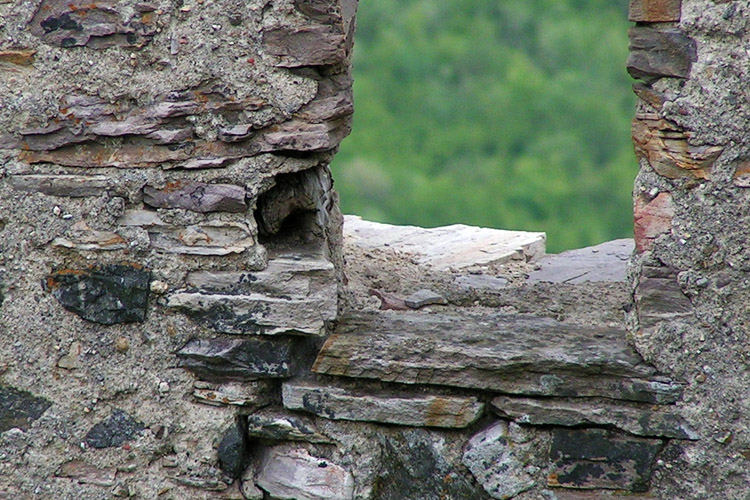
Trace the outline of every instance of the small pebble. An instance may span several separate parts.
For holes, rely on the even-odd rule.
[[[165,381],[161,381],[159,384],[158,389],[160,393],[167,393],[170,391],[170,387],[168,383]]]
[[[156,294],[163,294],[167,292],[168,290],[168,284],[162,281],[156,280],[150,283],[150,291]]]
[[[127,339],[127,338],[120,336],[122,337],[118,337],[115,341],[115,346],[116,350],[120,352],[124,352],[128,351],[129,347],[129,343]]]
[[[700,383],[704,383],[705,382],[707,378],[705,374],[703,373],[701,373],[695,376],[695,378],[696,382]]]

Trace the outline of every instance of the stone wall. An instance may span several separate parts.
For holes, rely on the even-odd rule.
[[[244,470],[245,417],[240,417],[279,398],[278,380],[302,371],[337,310],[337,291],[341,278],[341,219],[328,165],[342,138],[349,134],[352,105],[350,65],[356,0],[195,0],[111,1],[3,0],[0,5],[0,332],[0,498],[241,498],[235,478]]]
[[[200,0],[108,1],[0,0],[0,348],[0,498],[110,499],[398,500],[501,499],[536,500],[746,498],[748,491],[747,329],[744,316],[748,297],[745,222],[750,207],[745,82],[748,7],[738,2],[699,0],[633,0],[630,70],[640,99],[632,131],[641,167],[635,191],[635,250],[627,283],[622,276],[633,242],[623,241],[543,259],[543,234],[514,235],[510,251],[472,261],[465,247],[493,246],[498,233],[459,226],[433,231],[377,226],[382,243],[347,248],[328,163],[349,129],[352,106],[350,67],[356,0]],[[442,265],[434,266],[397,247],[431,240],[440,242],[423,253]],[[359,221],[358,236],[374,229]]]
[[[673,442],[665,451],[653,485],[663,498],[705,499],[712,498],[746,498],[750,494],[748,466],[750,458],[750,408],[746,392],[750,381],[747,314],[749,301],[748,276],[750,257],[747,244],[750,215],[749,169],[750,147],[747,136],[750,105],[745,83],[748,77],[750,8],[746,2],[697,0],[632,1],[631,18],[638,23],[631,30],[631,55],[627,65],[632,76],[640,80],[634,87],[639,98],[632,134],[641,168],[635,186],[635,232],[637,251],[633,261],[632,281],[635,303],[632,328],[634,344],[647,361],[687,383],[680,408],[692,427],[702,436],[699,442]]]

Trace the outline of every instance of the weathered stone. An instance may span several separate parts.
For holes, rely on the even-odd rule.
[[[636,198],[634,209],[634,232],[636,249],[638,253],[642,253],[650,249],[653,245],[655,239],[662,235],[670,232],[675,210],[671,194],[666,192],[658,194],[654,199],[649,200],[643,196]]]
[[[624,282],[626,278],[627,264],[633,251],[634,243],[633,239],[620,239],[590,247],[567,251],[556,255],[547,255],[539,261],[540,268],[530,273],[527,281],[531,283],[540,282],[577,284],[588,282]]]
[[[635,300],[641,328],[646,329],[655,327],[659,322],[668,321],[689,321],[694,318],[693,307],[691,301],[683,292],[677,280],[676,272],[668,268],[656,267],[645,267],[638,283],[635,294]]]
[[[346,42],[345,33],[334,26],[312,23],[302,26],[279,26],[267,29],[263,33],[263,47],[266,52],[279,58],[278,66],[285,67],[315,66],[336,64],[342,62],[346,56]]]
[[[630,433],[642,436],[696,440],[700,437],[691,429],[679,414],[666,410],[643,409],[605,401],[591,402],[587,400],[568,400],[516,398],[503,396],[492,399],[492,407],[499,416],[515,420],[521,424],[546,425],[573,427],[589,425],[613,426]]]
[[[601,488],[606,489],[618,489],[639,492],[648,491],[654,463],[657,455],[665,445],[662,440],[631,437],[603,429],[554,429],[550,451],[552,471],[548,477],[548,485],[568,488],[583,489]]]
[[[29,392],[8,386],[0,385],[0,433],[1,433],[13,428],[18,428],[25,431],[29,429],[31,425],[35,420],[39,419],[42,415],[53,403],[41,397],[35,396]]]
[[[275,339],[253,338],[247,339],[220,339],[192,339],[176,353],[180,361],[180,366],[205,379],[214,381],[235,380],[251,380],[261,378],[280,378],[293,376],[299,369],[304,348],[296,344],[294,338]]]
[[[114,486],[116,477],[116,468],[99,468],[89,464],[81,460],[72,460],[62,464],[55,473],[55,477],[69,478],[74,479],[80,483],[106,487]]]
[[[384,423],[422,427],[464,428],[470,425],[480,417],[484,409],[484,404],[472,397],[467,397],[408,395],[393,395],[360,393],[356,394],[343,388],[302,383],[287,382],[282,385],[282,394],[284,407],[291,410],[307,411],[326,418],[337,420],[370,421]]]
[[[656,116],[646,115],[641,115],[635,118],[632,125],[632,135],[637,157],[647,160],[648,164],[659,174],[665,177],[673,179],[684,178],[694,178],[701,179],[708,178],[708,173],[716,160],[723,151],[723,147],[714,145],[692,145],[689,141],[689,134],[673,123]]]
[[[472,437],[467,444],[463,457],[463,463],[471,472],[477,481],[492,498],[503,500],[509,499],[534,487],[536,483],[533,478],[525,469],[530,460],[531,450],[531,444],[513,442],[509,433],[508,424],[503,421],[499,421]]]
[[[508,285],[508,280],[502,277],[493,276],[484,274],[475,275],[475,274],[456,276],[453,283],[466,290],[500,290],[504,288]]]
[[[271,381],[265,380],[245,380],[240,383],[225,382],[217,384],[199,380],[194,383],[193,395],[199,403],[215,406],[238,406],[246,408],[258,408],[271,403],[274,398],[274,387]]]
[[[544,496],[545,500],[658,500],[657,497],[641,494],[629,495],[621,491],[593,490],[595,491],[569,490],[558,489],[553,493],[547,489],[551,496]]]
[[[276,151],[291,151],[310,152],[333,150],[350,131],[347,121],[343,120],[313,124],[297,120],[293,120],[273,127],[259,137],[262,150],[267,152]]]
[[[111,187],[111,179],[106,176],[53,175],[41,174],[27,174],[23,175],[13,175],[8,178],[9,184],[15,189],[20,191],[37,192],[52,196],[78,197],[99,196],[105,192]]]
[[[381,301],[380,310],[397,310],[404,311],[409,309],[403,299],[392,294],[386,293],[380,290],[374,289],[368,289],[368,295],[377,297]]]
[[[480,265],[498,264],[512,260],[535,261],[544,255],[546,237],[544,233],[518,232],[459,225],[429,228],[383,224],[366,221],[357,216],[346,216],[344,227],[345,238],[358,247],[369,249],[387,247],[393,250],[413,255],[420,264],[428,265],[440,270],[458,269]]]
[[[96,251],[119,250],[128,248],[128,242],[117,233],[109,231],[99,231],[91,229],[84,221],[79,221],[70,228],[66,233],[66,237],[56,237],[51,243],[52,247],[73,249],[81,251]]]
[[[151,273],[139,266],[130,264],[100,265],[86,270],[59,270],[50,275],[46,281],[46,287],[65,309],[75,313],[87,320],[107,325],[144,321],[147,307]]]
[[[618,329],[565,324],[545,318],[464,313],[460,314],[427,314],[415,312],[353,314],[340,318],[336,332],[330,336],[322,348],[313,368],[316,373],[412,384],[446,385],[517,394],[540,396],[600,396],[615,399],[665,403],[674,402],[682,393],[682,385],[658,375],[654,369],[646,364],[627,342],[625,332]]]
[[[245,188],[240,186],[228,184],[210,184],[195,182],[171,182],[163,189],[158,189],[152,186],[145,186],[143,190],[145,204],[158,208],[181,208],[198,212],[214,212],[218,211],[231,212],[243,212],[247,210],[247,205],[245,201]]]
[[[331,316],[330,311],[320,310],[320,302],[316,300],[275,298],[258,294],[238,295],[208,294],[180,292],[169,295],[167,306],[184,312],[200,323],[220,333],[273,335],[288,334],[312,336],[324,335],[326,331],[326,322],[335,319],[335,314]]]
[[[249,437],[254,438],[283,441],[301,441],[313,443],[325,443],[329,444],[333,442],[332,440],[318,431],[313,422],[298,416],[281,414],[274,412],[261,412],[247,416],[247,432]]]
[[[106,448],[119,446],[128,441],[135,439],[146,428],[143,424],[133,419],[130,415],[119,409],[115,409],[109,417],[95,425],[91,428],[84,438],[84,442],[89,446],[95,448]]]
[[[307,450],[279,446],[265,450],[261,458],[260,469],[256,484],[274,498],[279,498],[301,500],[352,500],[354,493],[354,481],[350,472],[326,459],[318,458],[310,455]]]
[[[685,78],[689,76],[692,64],[697,60],[697,49],[696,42],[691,38],[685,35],[681,30],[672,28],[660,29],[644,26],[636,26],[629,29],[630,47],[630,54],[627,64],[627,69],[632,78],[641,79],[647,81],[662,77],[674,77]]]
[[[73,342],[70,347],[67,355],[63,356],[58,360],[57,365],[59,367],[68,370],[73,370],[82,368],[84,366],[80,358],[83,348],[82,344],[79,342]]]
[[[235,294],[257,293],[277,297],[301,298],[317,297],[326,304],[320,303],[321,310],[329,310],[335,306],[336,296],[335,274],[333,264],[326,259],[301,256],[286,257],[269,259],[266,270],[247,272],[225,271],[197,271],[187,274],[186,281],[188,286],[202,291]]]
[[[209,221],[184,227],[173,226],[164,222],[154,211],[140,210],[127,210],[118,221],[119,226],[132,227],[141,227],[147,231],[152,246],[160,252],[193,255],[218,256],[241,253],[256,246],[256,242],[253,230],[245,221]]]
[[[49,44],[66,48],[85,45],[94,48],[105,48],[113,46],[126,46],[139,47],[145,44],[156,32],[152,14],[145,12],[128,20],[124,19],[115,7],[117,2],[106,0],[93,3],[86,0],[73,0],[63,3],[52,0],[45,0],[39,7],[31,23],[31,32]]]
[[[438,293],[427,289],[421,289],[404,299],[405,305],[413,309],[418,309],[430,305],[444,305],[448,303],[444,297]]]
[[[255,467],[249,467],[242,473],[240,490],[244,500],[264,500],[264,492],[256,486],[255,482],[256,480],[256,472]]]
[[[224,433],[218,447],[218,457],[221,470],[229,477],[233,479],[238,479],[244,469],[246,464],[247,446],[247,437],[242,419],[237,419],[234,425],[230,426]]]
[[[372,487],[373,491],[372,500],[396,500],[400,499],[419,500],[468,499],[477,500],[486,498],[483,489],[470,480],[459,463],[452,461],[452,457],[446,456],[445,437],[424,429],[402,428],[395,432],[379,433],[377,437],[381,443],[382,453],[378,456],[379,472]]]
[[[629,20],[635,22],[666,22],[679,21],[681,16],[681,6],[682,0],[631,0],[629,10]]]
[[[0,51],[0,63],[6,63],[21,66],[29,66],[33,64],[36,50],[28,49],[11,49]]]
[[[184,476],[170,476],[169,479],[175,483],[184,486],[209,491],[225,491],[230,486],[225,481],[212,477],[203,477],[191,475]]]

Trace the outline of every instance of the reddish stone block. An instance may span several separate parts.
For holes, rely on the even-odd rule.
[[[681,16],[681,0],[630,0],[629,20],[635,22],[664,22],[679,21]]]
[[[671,193],[661,193],[651,200],[643,196],[636,197],[634,209],[634,227],[636,250],[639,254],[652,248],[655,238],[670,231],[672,221],[675,211]]]

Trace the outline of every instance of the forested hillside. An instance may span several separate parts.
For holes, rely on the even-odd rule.
[[[360,0],[355,55],[355,127],[334,162],[334,173],[345,211],[383,222],[432,226],[459,222],[498,228],[546,231],[550,252],[632,235],[631,189],[637,166],[632,150],[629,127],[634,101],[625,67],[627,55],[627,0]]]

